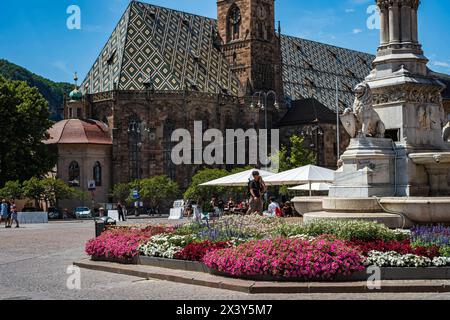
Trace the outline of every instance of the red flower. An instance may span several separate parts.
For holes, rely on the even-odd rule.
[[[412,247],[410,240],[406,240],[399,241],[384,241],[380,240],[370,241],[353,240],[347,242],[348,245],[358,249],[364,256],[367,256],[370,251],[375,251],[386,252],[393,251],[399,253],[403,255],[410,254],[432,258],[439,256],[439,247],[435,246],[424,247],[422,246]]]
[[[209,241],[205,241],[198,243],[192,243],[188,245],[180,252],[175,254],[175,259],[193,261],[202,261],[203,257],[208,253],[212,251],[226,248],[230,247],[230,242],[221,242],[213,243]]]

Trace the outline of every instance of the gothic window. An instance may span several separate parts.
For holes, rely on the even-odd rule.
[[[236,6],[234,4],[230,10],[228,15],[227,22],[228,26],[227,35],[227,42],[233,41],[234,40],[238,40],[240,37],[240,27],[242,18],[241,15],[240,9]]]
[[[141,121],[137,115],[134,115],[129,118],[128,131],[128,135],[129,165],[129,171],[130,181],[137,180],[141,178],[141,171],[140,156],[142,145],[141,125]]]
[[[69,170],[68,174],[69,180],[69,184],[72,186],[80,186],[80,168],[78,162],[74,161],[72,161],[69,166]]]
[[[94,166],[93,169],[93,179],[95,182],[97,187],[102,185],[102,168],[100,162],[97,161]]]

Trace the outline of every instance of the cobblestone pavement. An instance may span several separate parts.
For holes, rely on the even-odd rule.
[[[94,235],[94,225],[92,221],[82,222],[52,222],[46,225],[29,225],[19,229],[8,229],[0,228],[0,299],[125,299],[191,299],[195,300],[216,299],[257,299],[300,299],[304,300],[319,299],[450,299],[450,294],[342,294],[250,295],[231,291],[207,288],[155,280],[145,280],[138,278],[88,270],[81,270],[81,290],[71,290],[67,288],[66,283],[69,275],[65,272],[73,261],[78,261],[86,257],[83,251],[84,243]],[[167,219],[146,219],[127,223],[167,223]]]

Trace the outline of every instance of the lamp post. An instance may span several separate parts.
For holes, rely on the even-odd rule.
[[[274,105],[275,109],[279,110],[280,107],[278,102],[277,101],[277,95],[275,91],[271,90],[269,91],[260,91],[253,94],[252,98],[252,102],[250,106],[251,110],[257,108],[264,111],[265,113],[265,129],[268,129],[268,120],[267,116],[268,102],[267,103],[269,96],[273,96],[275,101]],[[257,104],[255,108],[254,100],[256,96],[258,101]]]
[[[319,152],[319,137],[324,135],[324,131],[323,130],[319,125],[315,124],[313,125],[309,125],[305,126],[302,130],[301,135],[306,137],[307,136],[311,138],[311,141],[314,136],[314,143],[309,146],[315,148],[316,158],[316,165],[318,166],[320,165]]]

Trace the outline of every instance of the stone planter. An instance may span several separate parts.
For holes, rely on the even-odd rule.
[[[170,259],[155,257],[149,257],[140,255],[138,259],[138,264],[143,265],[156,267],[161,268],[165,268],[174,270],[178,270],[198,272],[208,272],[208,269],[203,263],[194,261],[186,261],[182,260]]]
[[[91,256],[91,260],[93,261],[108,262],[123,264],[132,265],[137,265],[139,260],[137,256],[131,259],[120,258],[112,257],[107,257],[101,256],[103,257],[95,256]]]

